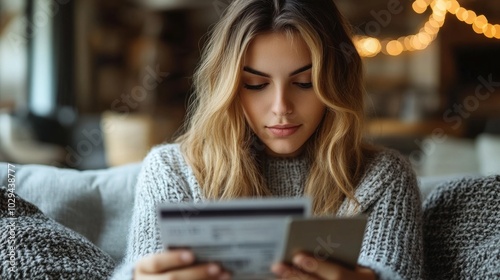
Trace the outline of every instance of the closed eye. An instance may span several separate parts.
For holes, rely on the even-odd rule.
[[[312,88],[312,82],[308,83],[293,83],[295,84],[301,88],[305,89],[309,89]]]
[[[266,83],[257,85],[244,84],[244,88],[251,90],[260,90],[266,87],[269,83]]]

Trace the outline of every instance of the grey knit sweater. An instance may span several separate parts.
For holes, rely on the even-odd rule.
[[[415,175],[408,163],[394,151],[384,150],[377,154],[368,166],[364,176],[357,188],[355,195],[361,206],[359,211],[368,215],[369,219],[358,263],[375,271],[380,279],[421,279],[423,275],[422,226],[421,200]],[[125,260],[115,271],[113,279],[119,280],[132,279],[135,262],[143,256],[163,250],[157,223],[155,206],[164,202],[178,203],[183,202],[202,202],[203,200],[199,185],[191,169],[184,160],[178,144],[168,144],[153,148],[144,161],[139,177]],[[302,196],[305,182],[309,169],[308,161],[303,158],[286,159],[270,158],[265,163],[265,176],[268,186],[274,195],[280,197],[293,197]],[[354,204],[345,200],[336,215],[345,216],[354,214]]]

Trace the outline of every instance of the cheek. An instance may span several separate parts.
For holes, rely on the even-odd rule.
[[[263,106],[259,106],[259,101],[254,98],[250,96],[244,94],[242,95],[241,96],[241,104],[244,114],[245,118],[251,127],[254,128],[254,124],[258,123],[258,116],[262,115],[261,111]]]
[[[315,119],[315,129],[317,128],[322,121],[325,115],[326,111],[326,107],[325,106],[321,106],[323,107],[317,108],[316,112],[318,112]]]
[[[301,109],[301,115],[306,117],[311,122],[318,123],[321,121],[326,110],[326,106],[316,97],[315,96],[299,101],[301,102],[298,103],[303,105],[296,107]],[[305,107],[304,104],[308,104]]]
[[[325,111],[325,109],[323,108],[318,108],[320,107],[316,108],[315,107],[314,111],[310,111],[309,114],[309,121],[310,129],[314,131],[315,130],[317,129],[323,119]]]

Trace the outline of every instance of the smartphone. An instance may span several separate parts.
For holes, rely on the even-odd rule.
[[[303,252],[308,253],[318,260],[326,260],[339,263],[351,269],[356,267],[362,243],[367,221],[367,216],[354,216],[356,217],[336,218],[294,218],[287,221],[288,225],[287,234],[283,256],[283,262],[291,264],[294,255],[299,252]]]

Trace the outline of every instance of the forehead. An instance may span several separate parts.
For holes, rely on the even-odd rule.
[[[250,43],[245,54],[244,61],[244,65],[252,67],[259,70],[268,70],[268,71],[281,69],[288,70],[303,66],[311,63],[311,54],[309,48],[306,43],[299,34],[295,33],[287,34],[283,32],[270,32],[257,35]]]

